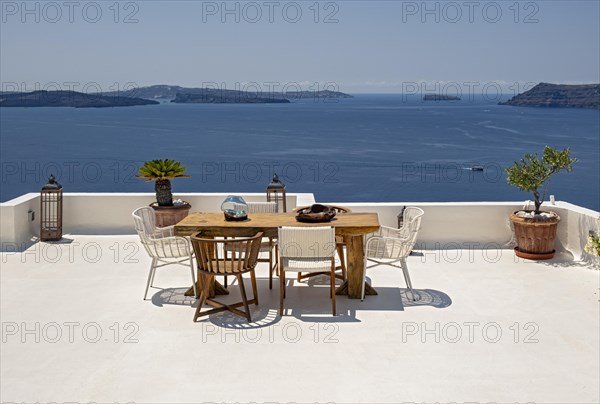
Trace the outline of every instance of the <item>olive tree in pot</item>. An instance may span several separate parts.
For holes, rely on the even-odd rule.
[[[563,170],[572,172],[572,166],[577,160],[570,157],[570,152],[568,148],[561,151],[545,146],[541,160],[537,154],[526,154],[522,160],[505,169],[508,175],[507,180],[509,184],[517,187],[523,191],[532,192],[534,197],[534,210],[522,210],[514,212],[510,217],[514,227],[517,244],[515,251],[516,255],[522,258],[539,260],[550,259],[554,256],[554,248],[556,232],[560,217],[554,212],[544,211],[540,209],[547,192],[547,182],[555,174]]]
[[[160,227],[170,226],[175,224],[187,216],[191,207],[189,203],[184,201],[178,200],[174,202],[171,190],[171,184],[170,180],[176,178],[189,178],[189,176],[184,174],[186,168],[182,166],[180,162],[167,159],[162,160],[153,160],[147,161],[139,168],[137,177],[145,179],[148,181],[155,181],[156,202],[151,203],[150,206],[155,210],[156,216],[156,224]]]

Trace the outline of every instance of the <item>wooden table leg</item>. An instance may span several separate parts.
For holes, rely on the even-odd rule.
[[[210,279],[209,294],[208,298],[213,298],[217,295],[228,295],[229,293],[228,289],[224,288],[222,284],[217,281],[214,276]],[[184,296],[194,296],[194,289],[192,285],[185,293]],[[196,282],[197,289],[200,293],[201,287],[199,278]]]
[[[361,299],[361,292],[364,267],[364,259],[363,236],[359,235],[345,238],[347,246],[347,254],[348,258],[347,263],[347,280],[341,286],[336,289],[336,295],[348,295],[349,298],[354,299]],[[377,292],[367,283],[365,286],[365,295],[377,295]]]
[[[216,295],[227,295],[229,294],[229,290],[227,289],[213,277],[212,283],[210,287],[209,294],[210,297],[214,297]]]

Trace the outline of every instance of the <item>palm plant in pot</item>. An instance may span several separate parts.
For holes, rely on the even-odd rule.
[[[174,225],[188,215],[191,205],[187,202],[178,200],[174,202],[171,190],[171,184],[170,180],[176,178],[189,178],[189,176],[184,174],[186,168],[182,166],[180,162],[168,159],[147,161],[139,168],[137,177],[151,181],[155,181],[156,201],[149,205],[155,210],[157,226],[161,227]]]
[[[510,217],[514,227],[517,244],[515,251],[517,256],[528,259],[551,259],[554,255],[554,247],[557,228],[560,218],[555,212],[541,211],[541,206],[547,193],[547,182],[555,174],[563,170],[571,172],[572,166],[577,160],[570,157],[570,152],[568,148],[561,151],[545,146],[541,160],[538,154],[527,154],[521,160],[505,170],[508,175],[507,180],[509,184],[517,187],[523,191],[532,192],[534,197],[534,210],[522,210],[514,212]]]

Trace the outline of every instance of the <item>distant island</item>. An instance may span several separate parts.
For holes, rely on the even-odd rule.
[[[130,97],[135,97],[153,100],[169,101],[175,103],[288,103],[292,100],[305,99],[324,99],[353,98],[353,96],[345,93],[327,90],[317,91],[291,91],[283,92],[271,91],[257,92],[223,89],[206,87],[190,88],[168,85],[155,85],[151,86],[135,88],[127,91],[106,93],[103,95],[116,95]]]
[[[0,94],[0,107],[64,107],[87,108],[121,107],[128,106],[148,105],[159,104],[159,102],[140,98],[110,96],[94,94],[88,94],[72,91],[47,91],[42,90],[38,91],[17,93],[4,93]]]
[[[162,85],[153,85],[155,86],[142,87],[124,91],[117,91],[102,93],[83,93],[72,91],[47,91],[43,90],[30,92],[0,92],[0,107],[64,107],[87,108],[116,107],[146,105],[156,105],[162,102],[185,103],[289,103],[293,100],[304,99],[323,99],[354,98],[351,95],[330,90],[314,91],[264,92],[254,92],[209,88],[187,88],[178,86]]]
[[[461,99],[460,97],[456,96],[452,96],[440,94],[429,94],[423,96],[423,101],[460,101]]]
[[[354,98],[352,95],[341,92],[334,91],[328,90],[323,90],[319,91],[302,91],[298,92],[294,91],[290,91],[282,93],[286,98],[297,99],[331,98]]]
[[[237,104],[242,103],[290,103],[289,99],[268,97],[263,97],[256,93],[251,93],[228,90],[222,90],[202,89],[206,90],[195,93],[177,93],[174,99],[169,102],[175,103],[233,103]]]
[[[600,84],[574,85],[551,84],[547,83],[540,83],[531,89],[523,93],[517,95],[505,102],[500,102],[499,105],[540,107],[583,108],[600,109]]]

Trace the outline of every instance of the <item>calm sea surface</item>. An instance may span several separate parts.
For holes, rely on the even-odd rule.
[[[102,109],[46,108],[0,108],[0,151],[1,165],[0,200],[5,201],[28,192],[37,192],[52,172],[69,192],[152,192],[154,186],[133,177],[143,161],[158,158],[182,160],[192,178],[173,180],[175,192],[263,192],[274,170],[281,176],[289,192],[313,192],[321,202],[400,201],[510,201],[531,199],[530,195],[507,185],[503,169],[527,152],[541,152],[546,144],[559,148],[570,147],[578,161],[572,173],[558,175],[551,181],[549,193],[560,199],[600,211],[600,111],[588,110],[526,108],[499,106],[485,100],[444,103],[405,99],[400,95],[360,95],[355,98],[328,103],[305,100],[288,104],[238,105],[189,105],[163,104],[155,106]],[[467,170],[474,165],[484,166],[483,173]]]

